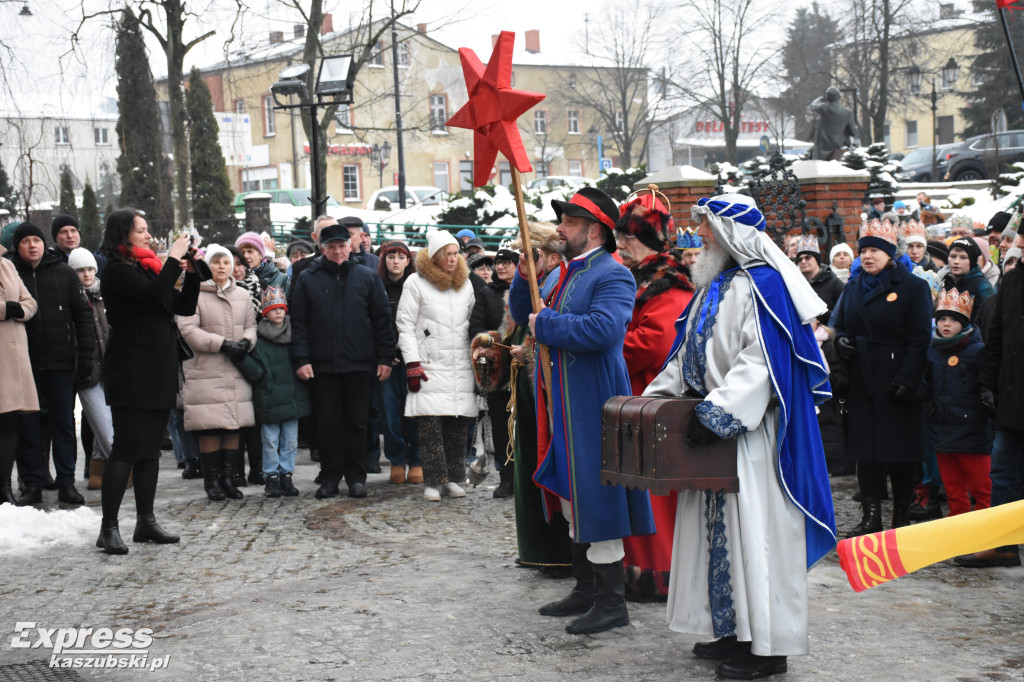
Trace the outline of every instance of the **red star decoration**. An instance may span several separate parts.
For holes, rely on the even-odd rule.
[[[511,81],[514,32],[502,31],[495,44],[491,57],[485,68],[473,50],[468,48],[459,48],[469,98],[468,102],[446,122],[448,126],[474,130],[474,186],[481,186],[487,183],[498,152],[502,152],[514,168],[521,172],[533,171],[517,126],[517,118],[543,99],[546,95],[511,89]]]

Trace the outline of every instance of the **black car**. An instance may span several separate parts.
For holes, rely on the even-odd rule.
[[[930,182],[932,169],[932,146],[916,148],[908,153],[901,160],[903,170],[895,173],[896,179],[902,182]],[[951,149],[960,145],[954,144],[938,146],[938,157],[936,161],[936,176],[939,180],[944,177],[947,169],[946,153]]]
[[[987,134],[969,138],[946,152],[946,159],[948,166],[945,179],[956,181],[983,180],[1002,172],[1010,164],[1024,161],[1024,130],[1014,130],[995,134]]]

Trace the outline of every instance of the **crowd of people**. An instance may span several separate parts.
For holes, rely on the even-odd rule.
[[[520,565],[573,576],[570,594],[539,609],[544,616],[573,617],[566,631],[583,635],[629,624],[627,600],[667,600],[671,628],[715,637],[693,648],[695,656],[721,660],[720,675],[743,679],[786,671],[786,656],[807,653],[807,570],[835,545],[837,535],[856,536],[942,516],[959,514],[1020,499],[1024,438],[1018,422],[1022,304],[1020,213],[997,213],[985,227],[940,214],[922,194],[916,212],[874,201],[854,244],[840,243],[823,252],[823,235],[793,234],[781,249],[766,236],[759,207],[743,194],[705,198],[690,208],[695,229],[676,230],[667,200],[652,186],[619,205],[597,188],[583,187],[569,201],[552,201],[559,224],[532,223],[528,249],[522,238],[488,253],[473,231],[430,231],[421,249],[397,240],[377,246],[359,218],[318,217],[309,240],[279,246],[268,236],[246,231],[233,244],[198,247],[187,233],[173,240],[163,257],[153,251],[145,216],[128,208],[107,215],[103,242],[95,253],[84,248],[75,218],[58,215],[47,234],[31,222],[8,226],[0,239],[0,339],[8,350],[0,370],[0,503],[38,505],[53,487],[61,503],[78,505],[75,402],[82,404],[83,475],[101,494],[103,516],[97,546],[111,554],[128,553],[117,520],[126,488],[134,486],[137,514],[134,542],[178,543],[153,515],[161,444],[168,433],[184,479],[200,479],[209,501],[241,499],[250,483],[271,498],[299,496],[292,479],[301,440],[319,466],[315,498],[367,497],[366,478],[387,458],[393,485],[421,485],[424,503],[462,497],[493,470],[498,478],[493,498],[514,500]],[[601,405],[619,395],[700,399],[686,435],[690,448],[735,439],[741,492],[690,491],[661,495],[601,484]],[[836,531],[829,478],[855,475],[863,516],[853,528]],[[1000,547],[956,559],[964,567],[1020,566],[1018,547]],[[882,520],[882,501],[892,496],[892,520]]]

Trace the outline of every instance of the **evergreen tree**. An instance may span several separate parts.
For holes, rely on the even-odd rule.
[[[841,37],[838,22],[819,10],[817,3],[813,3],[811,9],[799,8],[788,30],[786,42],[782,50],[782,65],[785,71],[783,78],[786,88],[778,99],[779,107],[786,114],[796,118],[796,138],[810,141],[812,123],[807,116],[807,107],[817,97],[822,96],[831,82],[831,70],[828,46],[838,41]]]
[[[218,141],[219,127],[214,113],[211,95],[197,68],[191,72],[188,88],[185,95],[185,103],[191,123],[190,137],[193,213],[195,224],[203,233],[207,242],[222,242],[229,238],[232,243],[238,233],[231,220],[234,216],[233,197],[222,151]]]
[[[8,176],[1,162],[0,164],[0,208],[8,210],[12,218],[17,210],[18,198],[18,194],[10,184]]]
[[[867,192],[867,196],[877,196],[881,195],[891,197],[899,190],[899,185],[894,177],[895,173],[902,169],[902,164],[898,161],[888,159],[889,150],[884,143],[878,142],[870,145],[845,152],[839,161],[845,166],[854,170],[868,170],[871,175]]]
[[[70,168],[66,165],[62,165],[60,172],[59,212],[73,217],[78,219],[78,210],[74,191],[72,174]]]
[[[1007,129],[1024,129],[1024,112],[1021,105],[1021,97],[1001,23],[996,13],[995,3],[975,2],[975,11],[984,12],[987,19],[979,22],[975,31],[975,46],[980,49],[971,66],[971,80],[980,83],[964,95],[969,104],[960,110],[965,122],[963,137],[968,137],[991,132],[991,118],[996,109],[1002,108],[1007,118]],[[1012,42],[1019,51],[1024,44],[1024,19],[1019,12],[1005,11]]]
[[[102,236],[102,229],[96,195],[88,178],[84,186],[82,197],[82,206],[79,216],[82,245],[93,252],[99,247]]]
[[[161,147],[163,137],[160,128],[160,116],[147,53],[137,17],[126,7],[117,28],[116,51],[116,63],[119,116],[115,131],[122,150],[116,165],[122,184],[119,205],[144,211],[152,232],[159,235],[170,231],[173,216],[169,193],[170,180]]]

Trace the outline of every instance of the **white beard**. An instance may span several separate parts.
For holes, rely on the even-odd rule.
[[[724,270],[731,260],[730,255],[722,248],[716,244],[705,244],[702,248],[702,252],[696,263],[690,267],[691,275],[691,280],[698,289],[702,289],[709,285],[714,279],[718,275]]]

